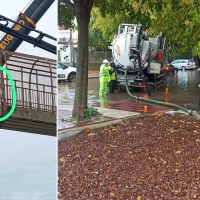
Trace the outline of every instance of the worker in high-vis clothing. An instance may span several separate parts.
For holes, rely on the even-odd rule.
[[[112,68],[111,66],[108,66],[108,60],[106,59],[102,61],[104,62],[103,63],[100,67],[100,74],[99,78],[100,84],[99,95],[106,95],[107,93],[107,86],[110,81],[110,76],[109,71],[113,69]]]
[[[117,78],[117,67],[116,67],[114,62],[112,61],[111,60],[110,65],[112,68],[113,69],[109,72],[110,74],[110,78],[109,89],[109,93],[114,93],[115,86]]]
[[[114,93],[115,86],[117,79],[117,70],[120,68],[124,68],[124,66],[123,65],[117,66],[115,64],[113,60],[112,62],[111,60],[110,65],[112,68],[113,69],[109,72],[110,74],[110,78],[109,89],[109,93]]]

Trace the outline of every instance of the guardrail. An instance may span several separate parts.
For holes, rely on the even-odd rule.
[[[34,56],[13,52],[4,51],[0,50],[0,66],[2,60],[6,61],[4,66],[10,72],[15,83],[16,88],[17,100],[16,104],[17,108],[23,108],[28,109],[48,112],[52,113],[56,113],[57,108],[56,107],[57,83],[57,66],[56,60],[50,59]],[[0,95],[1,111],[5,112],[5,108],[9,108],[12,104],[12,88],[6,75],[0,70]]]

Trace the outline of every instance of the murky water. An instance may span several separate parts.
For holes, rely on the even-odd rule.
[[[159,100],[163,101],[177,104],[183,106],[186,104],[198,104],[198,100],[199,92],[198,85],[200,82],[200,71],[196,70],[191,71],[179,71],[177,76],[169,75],[168,74],[167,83],[163,85],[155,91],[151,92],[151,96],[150,99]],[[76,83],[66,82],[68,83],[58,83],[58,105],[65,107],[72,107],[74,99],[75,87]],[[99,91],[99,78],[93,78],[88,81],[89,85],[88,86],[88,105],[92,105],[100,101],[98,93]],[[114,94],[108,94],[105,100],[109,102],[128,101],[132,101],[132,98],[127,95],[126,91],[120,91],[116,88]],[[136,96],[148,97],[146,90],[138,91],[140,90],[132,90],[131,93]]]

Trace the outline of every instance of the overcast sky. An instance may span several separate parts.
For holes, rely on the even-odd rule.
[[[26,133],[12,131],[0,129],[0,200],[37,200],[56,200],[56,191],[57,177],[56,173],[57,143],[57,138],[48,136]],[[56,0],[36,25],[36,29],[54,37],[57,38],[57,2]],[[29,0],[1,0],[1,10],[0,14],[8,18],[15,20],[19,13],[22,12],[29,2],[32,2]],[[33,45],[24,41],[16,51],[16,52],[39,56],[48,58],[57,59],[56,55],[53,54],[37,47],[34,48]],[[56,41],[46,40],[56,46]],[[38,35],[31,34],[32,36],[37,37]],[[0,36],[3,34],[0,30]]]
[[[56,186],[57,182],[56,180],[57,176],[56,173],[56,159],[57,155],[56,146],[56,138],[54,137],[35,134],[18,132],[0,129],[0,196],[0,200],[56,200]]]

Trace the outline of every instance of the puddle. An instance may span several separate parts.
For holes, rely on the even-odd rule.
[[[169,75],[168,76],[166,85],[162,85],[162,86],[151,93],[152,95],[150,99],[162,101],[177,104],[177,105],[190,107],[196,110],[200,110],[198,107],[198,97],[200,92],[198,88],[198,84],[200,83],[200,71],[196,70],[180,71],[180,69],[177,76]],[[98,106],[106,108],[112,108],[145,113],[144,105],[148,106],[147,108],[154,109],[160,105],[155,104],[152,108],[151,107],[152,104],[148,104],[143,101],[136,102],[138,103],[134,105],[136,100],[128,96],[127,92],[116,89],[114,94],[108,94],[104,99],[100,99],[98,94],[99,92],[99,78],[93,78],[88,80],[88,106]],[[58,83],[58,102],[59,116],[65,115],[64,118],[71,118],[71,110],[73,109],[73,105],[75,92],[75,87],[76,83],[65,82],[67,83]],[[136,96],[148,97],[146,90],[132,90],[131,93]],[[170,109],[170,107],[167,108]]]

